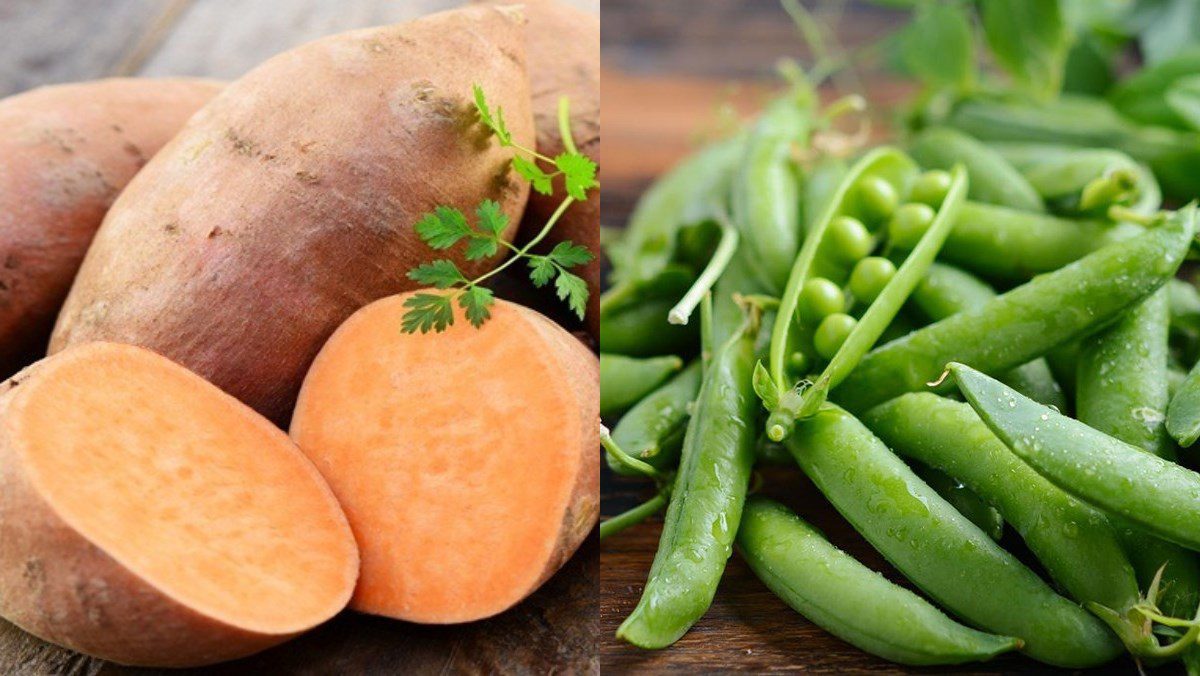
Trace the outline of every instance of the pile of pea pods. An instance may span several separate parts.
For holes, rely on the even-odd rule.
[[[607,248],[613,271],[601,305],[602,441],[611,470],[654,483],[651,500],[601,523],[605,539],[664,510],[661,540],[638,605],[618,628],[618,638],[648,650],[669,647],[705,615],[734,549],[769,588],[805,618],[866,652],[908,665],[958,664],[1016,651],[1045,664],[1076,669],[1104,664],[1127,652],[1143,666],[1175,661],[1200,670],[1200,475],[1176,462],[1200,434],[1200,293],[1178,275],[1195,242],[1196,207],[1165,209],[1153,171],[1120,151],[1024,142],[983,142],[957,129],[932,126],[899,145],[862,149],[848,158],[820,152],[844,101],[819,110],[814,92],[798,85],[773,100],[745,127],[692,153],[644,193],[623,232]],[[896,585],[828,542],[821,533],[783,505],[750,493],[757,464],[796,464],[830,503],[918,592]],[[1019,535],[1044,572],[1036,572],[997,542],[1007,527]]]

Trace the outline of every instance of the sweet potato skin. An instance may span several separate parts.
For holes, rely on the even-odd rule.
[[[229,625],[201,614],[169,597],[127,569],[68,525],[33,486],[5,421],[21,384],[49,367],[54,356],[28,367],[0,385],[0,543],[0,615],[37,637],[91,655],[132,666],[182,667],[209,665],[249,655],[286,641],[297,634],[264,634]]]
[[[97,339],[147,347],[191,369],[281,425],[289,419],[303,376],[322,344],[343,320],[368,302],[416,286],[405,275],[417,264],[441,257],[454,258],[469,275],[491,267],[495,260],[465,263],[461,248],[435,252],[418,239],[413,227],[424,213],[446,204],[471,214],[484,198],[497,200],[511,220],[510,237],[520,219],[529,188],[508,169],[512,150],[500,148],[478,122],[471,100],[472,84],[481,84],[493,105],[501,108],[517,143],[532,143],[533,133],[520,13],[512,8],[472,7],[428,16],[411,22],[329,36],[275,57],[234,83],[195,116],[184,129],[126,188],[101,227],[55,328],[50,351]]]
[[[108,208],[136,172],[182,127],[185,121],[219,91],[222,83],[206,80],[116,78],[35,89],[0,101],[0,246],[0,378],[10,376],[44,350],[56,317],[89,245]]]
[[[529,73],[533,95],[533,107],[537,136],[537,149],[543,155],[554,157],[565,151],[558,121],[558,101],[563,96],[569,97],[573,136],[577,150],[600,162],[600,22],[598,16],[555,0],[524,0],[521,4],[528,19],[526,33]],[[573,205],[549,234],[543,249],[548,250],[561,241],[569,240],[587,247],[597,257],[580,272],[588,284],[590,295],[585,325],[593,340],[598,340],[600,280],[600,190],[594,190],[586,202]],[[560,181],[551,197],[531,192],[529,206],[519,236],[526,240],[534,237],[560,204],[564,194]],[[493,4],[504,4],[506,0],[484,0]]]

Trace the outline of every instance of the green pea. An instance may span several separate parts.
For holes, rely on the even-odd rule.
[[[941,170],[931,170],[923,173],[914,181],[910,197],[912,201],[928,205],[935,208],[941,205],[950,186],[951,177],[948,172]]]
[[[893,246],[903,249],[912,249],[932,223],[936,214],[931,206],[921,203],[906,203],[897,209],[888,223],[888,235]]]
[[[789,357],[789,367],[795,374],[803,374],[807,372],[810,365],[808,356],[803,351],[793,351]]]
[[[875,222],[881,222],[887,219],[896,209],[899,202],[899,197],[895,187],[887,180],[878,176],[865,176],[860,179],[858,187],[858,197],[862,211],[867,220]]]
[[[816,350],[821,357],[828,360],[832,358],[856,326],[857,320],[852,316],[842,313],[836,313],[823,318],[814,336],[814,343]]]
[[[818,277],[807,280],[804,284],[800,294],[799,305],[801,316],[815,324],[828,316],[835,313],[842,312],[845,308],[845,299],[843,291],[838,285],[828,279]]]
[[[897,271],[895,264],[889,259],[881,257],[868,257],[861,260],[855,265],[849,280],[848,286],[855,299],[865,304],[873,302],[888,283],[895,275]]]
[[[825,236],[825,242],[831,255],[845,263],[853,263],[869,255],[874,247],[875,241],[866,226],[860,220],[847,216],[840,216],[831,221]]]

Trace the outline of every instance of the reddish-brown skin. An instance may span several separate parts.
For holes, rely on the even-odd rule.
[[[292,638],[296,634],[265,634],[236,627],[204,615],[176,601],[127,569],[70,527],[33,486],[3,421],[21,382],[36,378],[53,357],[31,366],[0,385],[0,544],[0,612],[6,620],[43,639],[85,653],[129,665],[168,667],[202,666],[250,655]]]
[[[495,260],[464,264],[461,247],[438,253],[419,240],[412,226],[438,205],[451,205],[471,215],[483,199],[496,199],[511,219],[510,236],[521,218],[528,188],[509,173],[510,150],[500,148],[478,122],[471,99],[472,84],[481,84],[494,106],[500,106],[517,142],[528,145],[534,139],[523,38],[523,18],[512,8],[470,7],[391,26],[361,30],[321,39],[275,57],[231,85],[199,113],[123,192],[99,231],[56,325],[50,351],[97,339],[145,346],[186,366],[281,425],[288,420],[306,370],[328,336],[357,309],[378,298],[418,286],[405,275],[420,262],[452,257],[471,275],[493,266]]]
[[[565,151],[558,120],[558,101],[563,96],[569,97],[573,138],[579,151],[599,162],[600,146],[600,24],[598,16],[555,0],[526,0],[521,3],[529,21],[526,31],[529,69],[533,98],[533,108],[537,133],[537,151],[552,158]],[[590,192],[586,203],[572,205],[548,236],[546,250],[566,239],[585,246],[597,257],[580,272],[588,283],[589,297],[586,326],[594,341],[598,337],[600,281],[600,190]],[[551,197],[532,192],[520,237],[526,240],[535,236],[562,202],[564,191],[560,181]],[[495,5],[505,0],[488,0]]]
[[[89,245],[107,210],[131,178],[183,125],[190,116],[220,91],[220,82],[182,79],[110,79],[40,88],[0,101],[0,378],[7,377],[43,353],[56,317]]]

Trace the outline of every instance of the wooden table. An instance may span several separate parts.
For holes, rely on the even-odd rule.
[[[280,51],[321,36],[360,27],[398,22],[462,4],[457,0],[21,0],[0,0],[0,97],[41,85],[111,76],[200,76],[233,79]],[[508,673],[598,673],[597,620],[598,540],[593,536],[559,574],[519,607],[490,620],[461,626],[428,627],[347,613],[304,637],[251,658],[194,673],[235,674],[285,674]],[[189,673],[124,668],[49,645],[0,620],[0,675]],[[599,0],[566,0],[589,10],[598,11]]]
[[[620,227],[644,187],[696,144],[696,139],[713,126],[718,105],[730,105],[742,113],[754,112],[775,85],[770,70],[780,56],[808,58],[786,15],[773,0],[726,2],[722,0],[604,0],[602,37],[604,122],[605,225]],[[687,673],[758,672],[1023,674],[1063,672],[1012,654],[987,663],[937,669],[908,669],[870,656],[823,631],[790,609],[761,584],[736,554],[731,558],[711,610],[673,648],[649,653],[614,639],[615,629],[636,605],[657,545],[662,519],[656,518],[606,541],[601,547],[600,657],[605,673]],[[832,508],[798,469],[778,468],[762,472],[762,492],[783,502],[826,533],[831,541],[892,580],[910,587]],[[838,28],[839,40],[850,50],[869,43],[898,26],[903,14],[851,1]],[[873,103],[873,134],[878,140],[889,136],[889,106],[905,99],[913,89],[878,69],[861,73],[861,88]],[[602,476],[602,513],[610,517],[651,496],[645,482],[617,477],[606,470]],[[1131,660],[1123,659],[1105,668],[1086,673],[1136,673]],[[1009,528],[1003,546],[1029,561],[1023,544]],[[805,3],[819,13],[836,3]],[[1182,672],[1175,666],[1161,673]]]

